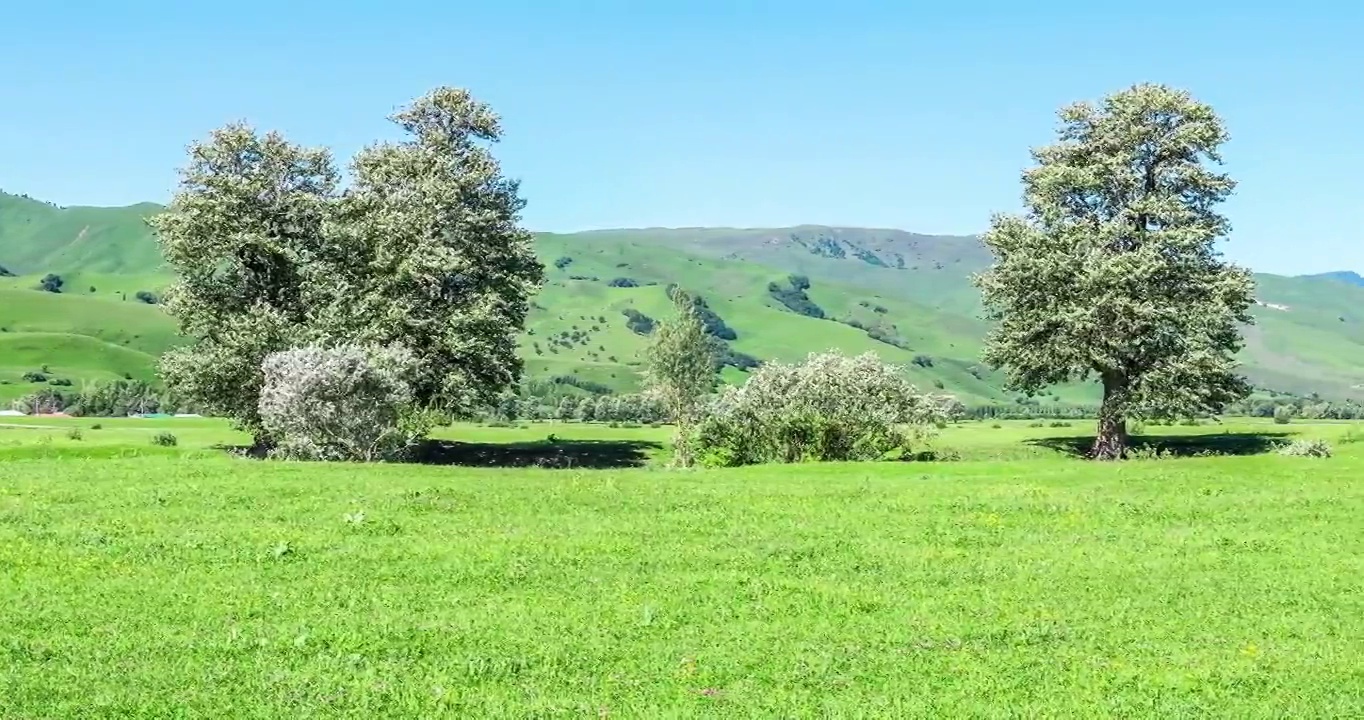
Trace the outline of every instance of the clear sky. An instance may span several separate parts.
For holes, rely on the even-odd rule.
[[[4,3],[0,18],[0,188],[63,204],[105,205],[169,199],[187,143],[230,120],[243,119],[305,143],[330,145],[342,157],[393,131],[383,118],[397,106],[439,84],[465,86],[503,115],[506,137],[498,151],[508,173],[523,180],[527,224],[538,231],[644,226],[776,226],[810,223],[902,228],[921,232],[974,233],[984,229],[993,210],[1016,210],[1028,148],[1051,140],[1057,107],[1148,80],[1179,85],[1215,106],[1231,128],[1226,165],[1241,186],[1226,208],[1235,228],[1227,254],[1259,271],[1292,273],[1364,268],[1364,235],[1357,211],[1364,200],[1364,2],[1240,3],[1227,1],[1112,3],[1057,0],[1009,1],[601,0],[403,1],[232,0],[225,2],[50,0]]]

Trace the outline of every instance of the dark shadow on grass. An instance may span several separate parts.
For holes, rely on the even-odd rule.
[[[602,469],[643,467],[648,462],[648,451],[661,448],[661,443],[641,441],[594,440],[545,440],[515,443],[469,443],[441,440],[430,440],[420,446],[414,454],[412,462],[424,464],[481,467],[522,467]]]
[[[1157,451],[1163,455],[1177,457],[1206,456],[1240,456],[1270,453],[1288,438],[1289,432],[1260,432],[1256,433],[1234,433],[1171,435],[1153,435],[1133,436],[1129,441],[1130,449],[1143,452]],[[1076,457],[1087,457],[1094,441],[1092,436],[1051,437],[1026,440],[1027,444],[1045,448]]]
[[[649,451],[662,448],[661,443],[641,441],[586,440],[545,440],[515,443],[468,443],[444,440],[427,440],[416,448],[406,463],[472,467],[533,467],[563,469],[603,469],[644,467],[649,459]],[[267,453],[259,448],[223,445],[215,448],[242,457],[265,460]]]

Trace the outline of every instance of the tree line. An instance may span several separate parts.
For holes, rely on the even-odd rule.
[[[264,451],[290,457],[369,459],[399,457],[437,423],[497,408],[522,380],[515,342],[544,274],[519,215],[524,206],[517,182],[504,176],[489,147],[502,136],[498,115],[460,88],[437,88],[390,116],[404,138],[370,145],[351,159],[346,186],[331,153],[240,124],[227,125],[192,146],[173,202],[150,221],[177,279],[161,300],[190,343],[165,354],[160,368],[167,387],[185,402],[234,419]],[[1218,166],[1227,130],[1211,107],[1165,85],[1139,84],[1101,99],[1062,107],[1056,142],[1032,150],[1034,164],[1022,173],[1024,213],[995,215],[983,239],[995,262],[975,279],[993,326],[985,342],[985,364],[1005,371],[1010,388],[1030,395],[1060,383],[1091,380],[1103,388],[1092,457],[1117,460],[1127,453],[1129,421],[1217,414],[1245,399],[1251,388],[1234,363],[1254,295],[1251,273],[1222,259],[1217,245],[1230,231],[1218,208],[1236,185]],[[869,356],[816,353],[803,362],[757,364],[742,386],[718,388],[714,315],[699,298],[670,287],[676,317],[647,323],[652,333],[645,395],[676,428],[676,456],[685,465],[895,456],[965,408],[950,398],[918,392],[897,368]],[[803,292],[809,280],[794,276],[768,290],[782,303],[815,313]]]

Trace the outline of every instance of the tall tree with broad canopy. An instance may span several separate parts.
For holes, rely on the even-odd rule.
[[[266,356],[300,343],[309,322],[310,291],[328,271],[315,262],[325,244],[322,229],[339,180],[328,151],[295,146],[276,133],[262,135],[249,126],[238,123],[225,126],[189,147],[189,162],[181,172],[180,188],[165,211],[148,220],[160,240],[164,257],[178,277],[166,293],[163,307],[179,321],[180,331],[191,342],[162,356],[162,377],[172,389],[209,412],[233,418],[262,445],[267,444],[257,407],[263,380],[261,365]]]
[[[1179,90],[1156,84],[1140,84],[1108,96],[1097,107],[1084,101],[1061,109],[1058,142],[1032,151],[1036,165],[1022,173],[1026,215],[996,215],[983,239],[995,256],[995,265],[975,278],[994,328],[986,340],[985,361],[1006,371],[1011,386],[1030,393],[1056,383],[1097,378],[1104,393],[1091,457],[1117,460],[1126,453],[1128,418],[1186,416],[1220,409],[1248,395],[1249,385],[1236,371],[1235,353],[1243,346],[1238,324],[1252,323],[1253,281],[1250,272],[1223,260],[1215,245],[1231,228],[1216,206],[1231,194],[1236,184],[1225,174],[1213,170],[1228,134],[1213,109]]]
[[[498,115],[460,88],[438,88],[390,117],[408,136],[402,142],[376,144],[361,151],[352,162],[353,186],[336,202],[328,234],[335,268],[327,314],[318,319],[330,333],[360,344],[405,346],[417,359],[417,373],[411,382],[418,405],[460,413],[495,404],[504,390],[516,386],[523,368],[515,348],[533,296],[543,280],[543,267],[534,254],[532,234],[517,224],[525,201],[519,197],[519,182],[504,177],[488,146],[502,137]]]
[[[262,136],[246,125],[229,125],[194,146],[178,192],[168,209],[150,221],[178,278],[164,303],[191,343],[166,355],[162,372],[169,386],[211,411],[232,417],[268,447],[258,410],[263,379],[261,364],[268,354],[304,346],[366,345],[403,348],[416,359],[411,386],[414,405],[457,414],[491,401],[520,378],[521,367],[514,345],[544,271],[533,253],[530,233],[518,226],[522,202],[517,182],[505,178],[487,146],[501,137],[497,115],[462,89],[438,88],[390,117],[408,134],[406,140],[369,146],[354,158],[350,187],[339,193],[339,178],[327,150],[299,148],[274,133]]]

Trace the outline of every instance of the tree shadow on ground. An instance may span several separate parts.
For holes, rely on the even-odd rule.
[[[1139,452],[1157,452],[1164,456],[1181,457],[1206,456],[1242,456],[1269,453],[1288,439],[1289,432],[1227,433],[1215,434],[1165,435],[1152,435],[1134,436],[1129,439],[1129,449]],[[1094,436],[1052,437],[1027,440],[1027,444],[1048,449],[1075,457],[1087,457],[1094,441]]]
[[[643,467],[649,462],[649,451],[661,449],[662,445],[656,442],[638,441],[545,439],[537,441],[513,443],[471,443],[443,440],[427,440],[415,448],[410,458],[402,462],[416,464],[474,467],[486,467],[574,469],[614,469]],[[214,448],[240,457],[265,460],[269,453],[258,447],[218,445]]]
[[[649,451],[659,449],[663,446],[658,442],[606,440],[546,440],[512,443],[470,443],[442,440],[430,440],[422,444],[415,452],[411,462],[425,464],[476,467],[532,467],[566,469],[602,469],[643,467],[649,460]]]

